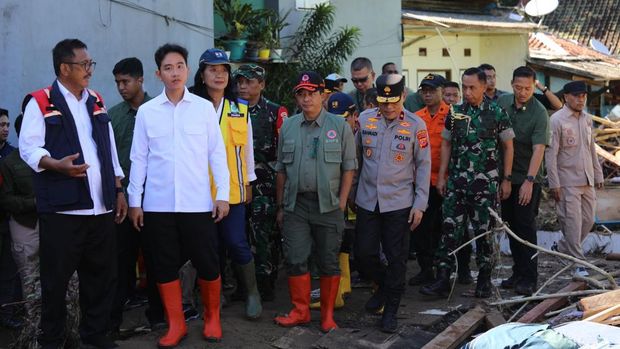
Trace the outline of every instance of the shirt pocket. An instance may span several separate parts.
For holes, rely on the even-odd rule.
[[[412,153],[411,149],[412,145],[411,141],[407,141],[395,139],[394,141],[393,139],[390,146],[392,158],[394,164],[399,164],[404,163],[410,158]]]
[[[293,163],[294,159],[295,148],[295,144],[294,140],[290,140],[292,141],[285,141],[283,145],[282,146],[282,157],[281,162],[284,164],[289,164]]]
[[[229,130],[230,138],[235,146],[242,146],[247,144],[248,129],[247,120],[243,117],[228,117],[227,121]]]
[[[562,126],[561,133],[561,137],[562,147],[567,148],[573,148],[578,146],[579,144],[579,138],[576,130],[573,128],[569,126]]]
[[[325,143],[324,146],[324,150],[325,162],[330,163],[342,163],[342,150],[340,144],[341,143]]]

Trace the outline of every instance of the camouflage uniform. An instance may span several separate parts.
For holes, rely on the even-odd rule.
[[[288,113],[286,109],[262,97],[257,104],[249,108],[249,112],[252,123],[256,180],[252,182],[252,200],[249,211],[248,240],[254,254],[256,266],[256,272],[259,290],[263,299],[270,298],[269,294],[277,277],[281,247],[279,241],[280,235],[275,223],[277,208],[275,204],[275,166],[277,146],[277,136],[279,128]]]
[[[475,237],[487,231],[491,226],[491,219],[488,208],[496,209],[499,180],[500,155],[499,148],[502,141],[514,138],[509,117],[496,103],[485,99],[480,108],[466,104],[455,106],[452,114],[447,117],[442,137],[451,142],[451,157],[448,170],[447,195],[443,203],[443,235],[437,254],[440,269],[445,268],[452,270],[454,266],[454,258],[447,255],[459,246],[468,226],[468,217],[471,221]],[[491,234],[476,240],[477,263],[480,269],[491,270],[494,264],[491,248]]]

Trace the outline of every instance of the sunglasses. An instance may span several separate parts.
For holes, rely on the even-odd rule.
[[[352,83],[356,84],[359,83],[363,83],[367,81],[369,77],[370,76],[365,76],[367,77],[359,78],[351,78]]]

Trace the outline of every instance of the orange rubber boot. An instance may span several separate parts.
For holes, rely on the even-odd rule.
[[[291,327],[303,324],[309,323],[311,318],[309,306],[310,302],[310,290],[311,286],[310,273],[297,276],[290,276],[288,279],[290,298],[294,308],[285,316],[279,316],[274,319],[277,324],[283,327]]]
[[[333,318],[335,302],[336,302],[336,297],[338,293],[340,280],[340,275],[334,276],[322,276],[320,279],[321,299],[320,297],[321,305],[321,330],[324,332],[328,332],[338,327]]]
[[[168,326],[168,330],[166,334],[158,340],[158,347],[161,349],[175,348],[185,337],[187,333],[187,329],[182,308],[182,293],[180,281],[178,279],[167,283],[157,284],[162,302],[167,316]]]
[[[220,302],[221,278],[219,275],[216,280],[211,281],[207,281],[199,278],[198,281],[201,292],[201,297],[204,307],[204,324],[203,335],[206,340],[212,342],[219,342],[222,337],[222,331],[220,319]]]

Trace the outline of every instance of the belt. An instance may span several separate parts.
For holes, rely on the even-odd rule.
[[[305,199],[311,200],[315,200],[318,199],[318,193],[316,192],[300,192],[302,193],[298,193],[298,197],[302,197]]]

